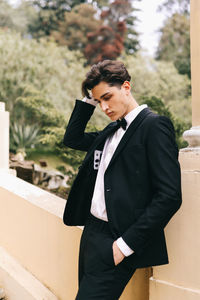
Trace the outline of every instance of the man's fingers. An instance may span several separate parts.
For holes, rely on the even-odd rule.
[[[118,247],[116,241],[115,241],[112,246],[113,250],[113,254],[115,265],[119,264],[124,258],[124,256]]]

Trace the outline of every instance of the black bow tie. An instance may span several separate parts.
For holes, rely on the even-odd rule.
[[[125,119],[125,118],[120,119],[122,120],[117,120],[117,123],[118,127],[122,127],[125,131],[126,130],[127,122]]]

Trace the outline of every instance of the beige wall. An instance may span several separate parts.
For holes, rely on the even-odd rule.
[[[191,69],[192,75],[191,73],[192,83],[192,125],[195,126],[200,126],[200,86],[199,82],[200,70],[200,33],[199,35],[200,29],[200,1],[198,0],[191,0],[191,24],[190,28],[191,46]]]
[[[30,272],[55,294],[60,300],[74,300],[78,285],[78,258],[79,242],[82,231],[79,227],[68,227],[63,224],[62,218],[65,200],[44,191],[9,174],[0,173],[0,197],[1,201],[0,218],[0,245],[26,269]],[[129,283],[123,295],[120,299],[125,300],[148,300],[148,285],[150,273],[150,269],[142,269],[137,271]],[[14,298],[9,300],[15,300]]]
[[[182,185],[183,203],[180,209],[168,225],[166,229],[166,236],[168,248],[170,264],[166,266],[162,266],[153,268],[153,276],[150,281],[150,300],[193,300],[200,299],[200,257],[199,253],[200,245],[200,187],[200,171],[194,168],[199,164],[194,165],[197,158],[200,158],[200,153],[195,153],[192,156],[192,152],[180,152],[180,160],[182,171]]]

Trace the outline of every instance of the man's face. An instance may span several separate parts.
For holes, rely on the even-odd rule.
[[[101,108],[104,113],[113,121],[123,117],[129,112],[130,102],[129,96],[130,92],[130,83],[126,81],[125,81],[121,87],[119,86],[111,86],[110,87],[108,83],[102,81],[92,89],[92,95],[94,99],[98,101]]]

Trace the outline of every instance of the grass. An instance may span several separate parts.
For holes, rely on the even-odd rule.
[[[32,160],[36,163],[39,164],[39,160],[44,160],[46,161],[48,166],[47,168],[50,169],[55,169],[59,166],[61,166],[61,165],[66,167],[66,169],[71,169],[71,167],[59,157],[56,153],[48,151],[43,151],[39,150],[41,151],[32,151],[27,153],[26,160]]]

